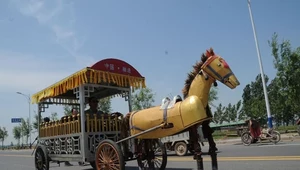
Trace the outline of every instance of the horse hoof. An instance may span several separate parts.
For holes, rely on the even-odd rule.
[[[215,147],[213,148],[209,148],[209,153],[214,153],[219,150]]]

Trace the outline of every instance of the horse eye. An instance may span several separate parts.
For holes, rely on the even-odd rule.
[[[221,63],[218,63],[219,68],[221,65]]]

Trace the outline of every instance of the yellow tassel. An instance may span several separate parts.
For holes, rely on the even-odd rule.
[[[103,79],[105,83],[108,82],[107,78],[104,72],[102,72]]]
[[[118,86],[123,87],[130,87],[133,93],[136,89],[137,89],[146,87],[146,83],[144,78],[139,78],[126,75],[124,75],[113,73],[106,72],[95,70],[88,68],[86,68],[62,80],[62,81],[55,84],[51,87],[45,89],[35,94],[31,97],[32,99],[32,103],[34,103],[39,102],[39,101],[49,97],[53,97],[67,92],[67,91],[75,88],[82,84],[89,83],[87,82],[94,83],[98,83],[105,82],[110,83],[112,82],[117,84]],[[89,76],[87,76],[87,73],[89,73]]]

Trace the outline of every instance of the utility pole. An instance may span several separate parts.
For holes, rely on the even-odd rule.
[[[250,18],[252,25],[252,26],[254,37],[255,42],[256,46],[257,53],[260,69],[262,81],[264,94],[265,98],[266,109],[267,111],[268,121],[268,125],[271,130],[273,128],[271,112],[270,111],[270,107],[268,97],[266,86],[264,74],[260,52],[260,51],[257,39],[255,25],[253,20],[252,11],[251,7],[250,0],[246,0],[248,1],[248,6],[249,10]]]

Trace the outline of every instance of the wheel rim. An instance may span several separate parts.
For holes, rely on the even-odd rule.
[[[106,170],[119,170],[121,166],[120,163],[120,159],[117,150],[110,144],[105,143],[104,145],[103,143],[97,151],[97,156],[96,160],[98,164],[97,165],[97,169]]]
[[[186,151],[186,147],[181,144],[177,147],[176,151],[180,154],[184,154]]]
[[[280,138],[279,134],[277,133],[273,133],[272,136],[272,138],[271,138],[274,142],[278,142]]]
[[[243,143],[248,144],[250,144],[252,139],[251,139],[250,135],[246,134],[244,134],[243,133],[242,138]]]
[[[141,168],[145,168],[147,169],[151,167],[152,164],[155,170],[156,169],[161,169],[163,165],[164,155],[164,150],[162,150],[161,146],[160,146],[158,141],[150,142],[149,141],[151,147],[150,148],[148,142],[142,141],[140,144],[140,151],[142,152],[139,157],[138,159],[139,165]],[[148,148],[146,151],[145,145],[149,146],[146,148]]]
[[[43,149],[38,148],[40,149],[37,149],[35,156],[35,160],[36,168],[39,170],[45,170],[47,169],[46,164],[46,162],[43,151],[41,150]]]

